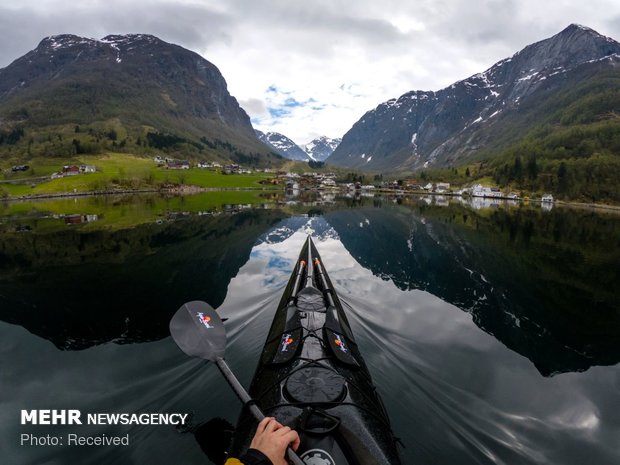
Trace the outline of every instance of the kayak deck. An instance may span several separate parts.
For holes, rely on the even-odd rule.
[[[400,464],[400,459],[396,441],[392,433],[388,417],[355,340],[343,309],[312,240],[308,237],[278,307],[248,393],[267,416],[274,416],[281,422],[297,430],[301,438],[299,455],[308,463],[338,464]],[[231,451],[234,455],[247,449],[257,423],[244,407],[240,416]]]

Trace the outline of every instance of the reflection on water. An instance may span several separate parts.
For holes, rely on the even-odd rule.
[[[275,309],[307,232],[312,234],[347,311],[355,335],[392,420],[394,432],[404,441],[406,464],[467,464],[620,463],[620,404],[620,312],[615,285],[619,279],[620,219],[556,208],[550,211],[504,206],[481,209],[417,200],[350,199],[346,201],[284,205],[283,209],[234,211],[217,215],[190,215],[176,220],[135,224],[128,228],[94,229],[92,224],[18,232],[6,223],[0,246],[0,355],[3,368],[0,384],[3,406],[0,410],[0,448],[11,464],[208,463],[192,436],[170,427],[83,426],[80,430],[67,426],[19,427],[20,408],[77,408],[87,412],[191,412],[194,425],[219,415],[234,423],[240,406],[214,368],[184,357],[167,335],[168,319],[183,302],[200,298],[213,304],[227,321],[229,363],[248,386]],[[40,434],[130,434],[132,441],[128,448],[19,447],[21,432]]]
[[[0,276],[3,280],[0,295],[0,318],[4,321],[20,325],[32,332],[48,339],[61,349],[80,349],[110,341],[129,343],[160,339],[168,335],[168,320],[177,308],[186,301],[200,299],[218,306],[224,299],[229,281],[246,261],[257,236],[284,217],[279,211],[250,210],[234,215],[188,217],[184,222],[142,225],[124,230],[78,231],[70,229],[44,235],[32,234],[10,234],[5,236],[0,251]]]
[[[586,369],[594,364],[614,364],[620,362],[618,300],[613,284],[620,279],[619,248],[608,250],[604,244],[619,244],[620,224],[616,218],[611,220],[577,212],[546,214],[533,210],[497,210],[479,217],[464,209],[437,209],[421,207],[413,213],[407,209],[362,208],[326,214],[325,218],[338,232],[341,241],[360,264],[402,289],[423,289],[472,314],[475,323],[511,348],[531,359],[543,375]]]

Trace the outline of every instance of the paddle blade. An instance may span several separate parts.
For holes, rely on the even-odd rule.
[[[219,316],[211,306],[201,301],[193,301],[184,304],[175,314],[170,321],[170,332],[175,342],[183,352],[189,355],[212,361],[224,357],[226,342],[226,335],[224,326]]]

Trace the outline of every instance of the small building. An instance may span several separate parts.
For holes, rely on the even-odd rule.
[[[188,161],[182,160],[184,161],[171,161],[167,162],[167,166],[166,164],[167,169],[173,169],[177,170],[188,169],[190,168],[190,165]]]
[[[96,172],[96,167],[93,165],[81,165],[79,168],[79,172],[82,173],[92,173]]]
[[[491,189],[490,187],[490,192],[488,196],[494,198],[501,198],[503,195],[500,189],[496,187],[492,187]]]
[[[485,191],[486,188],[479,184],[474,185],[471,190],[471,195],[474,197],[484,197]]]
[[[478,184],[473,187],[470,194],[474,197],[495,198],[499,198],[504,197],[500,189],[496,187],[484,187]]]
[[[76,165],[66,165],[64,166],[63,167],[62,172],[64,176],[68,176],[79,175],[80,173],[80,167]]]
[[[227,174],[238,173],[240,169],[240,165],[236,164],[228,164],[224,165],[224,172]]]
[[[441,182],[436,184],[436,190],[437,192],[441,192],[448,191],[450,188],[450,183],[443,183]]]
[[[95,214],[86,215],[76,214],[66,215],[65,214],[64,219],[65,224],[70,225],[87,223],[97,221],[99,216]]]
[[[553,203],[554,201],[554,199],[552,195],[550,194],[544,194],[541,199],[541,202],[546,203]]]
[[[431,191],[433,188],[433,184],[429,182],[427,185],[423,186],[423,189],[429,191]]]
[[[16,166],[12,166],[11,170],[14,172],[26,171],[29,169],[29,165],[14,165]]]

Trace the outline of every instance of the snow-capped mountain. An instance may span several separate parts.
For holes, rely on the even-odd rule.
[[[329,160],[333,164],[349,167],[398,171],[437,166],[449,166],[462,162],[484,150],[502,148],[521,139],[534,128],[548,123],[548,118],[559,98],[581,86],[585,92],[604,99],[605,87],[594,82],[607,72],[617,78],[620,71],[620,43],[589,28],[574,24],[550,38],[530,45],[509,58],[502,60],[483,72],[472,76],[437,92],[412,91],[383,103],[367,113],[347,132]]]
[[[307,153],[293,141],[284,135],[276,132],[268,132],[264,133],[256,129],[255,132],[260,141],[272,149],[272,150],[286,158],[293,160],[308,161],[309,158]]]
[[[256,138],[248,116],[228,90],[226,81],[216,66],[196,53],[147,34],[109,35],[99,40],[68,34],[45,37],[36,48],[0,70],[0,120],[3,131],[25,126],[31,132],[16,145],[18,152],[27,153],[19,147],[28,145],[28,153],[52,153],[56,156],[75,154],[75,147],[63,142],[52,150],[37,150],[37,141],[60,126],[88,125],[115,130],[128,135],[124,142],[129,147],[136,141],[153,142],[143,135],[147,126],[154,133],[165,134],[169,145],[185,145],[192,149],[208,146],[212,155],[224,160],[246,161],[248,154],[260,154],[259,159],[276,159]],[[81,143],[102,143],[99,135],[82,136]],[[152,148],[161,148],[161,140],[152,144]],[[0,146],[0,158],[4,150]],[[29,140],[35,143],[31,148]]]
[[[330,224],[326,221],[324,217],[313,217],[295,216],[283,220],[267,232],[258,238],[256,243],[259,244],[265,243],[270,244],[274,244],[282,242],[286,240],[296,232],[300,231],[306,234],[310,234],[315,241],[321,242],[330,239],[338,239],[338,234]]]
[[[325,161],[335,150],[342,140],[341,138],[332,139],[326,136],[322,136],[313,140],[309,143],[304,146],[304,150],[312,160],[319,161]]]
[[[294,160],[307,161],[311,160],[318,161],[324,161],[331,155],[342,139],[338,138],[334,139],[324,136],[319,137],[304,146],[299,146],[291,139],[281,133],[273,132],[268,132],[264,133],[258,130],[255,130],[257,137],[272,150],[288,159]]]

